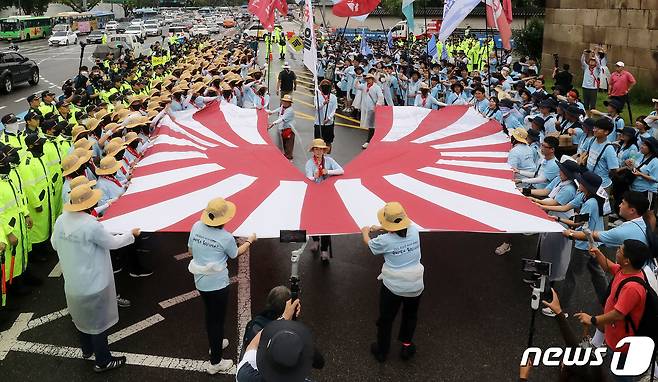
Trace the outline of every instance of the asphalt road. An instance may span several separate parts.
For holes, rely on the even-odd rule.
[[[359,238],[355,235],[335,237],[332,263],[326,268],[309,252],[304,253],[300,266],[303,310],[301,320],[311,327],[327,362],[324,370],[312,372],[316,381],[509,381],[518,379],[518,364],[527,342],[530,317],[530,289],[522,280],[521,257],[534,257],[537,236],[512,235],[512,253],[498,257],[492,252],[504,238],[500,235],[443,232],[421,234],[426,288],[422,298],[415,341],[419,352],[413,360],[404,363],[398,358],[396,344],[386,364],[378,364],[369,354],[369,347],[375,336],[380,282],[376,280],[382,261],[369,253]],[[13,300],[9,308],[0,312],[0,376],[3,381],[91,381],[120,380],[233,381],[233,375],[209,376],[202,372],[208,349],[204,326],[202,301],[195,296],[193,279],[187,270],[188,259],[181,255],[186,249],[187,236],[180,234],[152,234],[148,242],[145,260],[156,272],[150,278],[132,279],[125,271],[117,275],[117,288],[123,296],[132,300],[132,307],[120,310],[120,321],[112,330],[112,351],[129,353],[129,366],[97,376],[91,370],[92,362],[81,359],[75,329],[66,311],[62,277],[57,275],[56,258],[34,265],[34,270],[46,283],[27,297]],[[249,257],[229,263],[229,268],[233,281],[225,329],[230,343],[225,355],[236,360],[240,327],[250,315],[259,313],[269,288],[289,282],[290,252],[295,246],[262,239],[254,245]],[[0,98],[3,111],[20,112],[27,107],[23,98],[35,91],[57,86],[76,73],[80,47],[49,48],[40,41],[21,44],[21,53],[41,61],[42,79],[37,87],[22,86],[13,93]],[[294,95],[297,127],[302,142],[295,147],[295,166],[302,168],[312,133],[311,108],[312,93],[300,84]],[[359,154],[366,132],[353,127],[337,126],[334,156],[342,165]],[[562,344],[556,322],[538,314],[535,344],[543,348]],[[595,312],[594,295],[589,280],[583,276],[572,313],[581,310]],[[532,381],[554,381],[558,370],[544,367],[533,371]],[[296,56],[287,58],[301,79],[309,79]],[[282,61],[274,60],[270,72],[278,73]],[[580,331],[576,321],[570,317],[573,329]],[[273,91],[272,107],[278,103]],[[340,119],[346,125],[354,122]]]

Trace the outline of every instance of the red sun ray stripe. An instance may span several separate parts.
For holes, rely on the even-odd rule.
[[[398,201],[404,206],[407,213],[412,220],[423,228],[427,228],[431,227],[432,230],[449,231],[463,230],[480,232],[487,231],[497,231],[496,229],[478,221],[456,213],[448,209],[419,198],[405,190],[401,191],[380,176],[367,179],[362,179],[362,184],[376,194],[383,200],[388,201]]]
[[[375,119],[375,134],[371,140],[372,143],[378,143],[388,134],[392,127],[393,123],[393,108],[390,106],[379,106],[376,108]]]
[[[401,141],[410,142],[429,134],[443,129],[458,121],[465,113],[469,108],[465,106],[453,106],[455,107],[450,107],[439,110],[432,110],[421,123],[415,131],[403,138]],[[397,121],[396,119],[395,123],[404,123],[404,121]]]
[[[210,105],[193,115],[193,119],[209,128],[222,137],[237,146],[252,145],[245,140],[232,129],[224,117],[224,112],[220,106],[217,112],[217,108]]]
[[[278,179],[269,177],[260,177],[249,187],[233,195],[227,199],[236,204],[236,216],[226,226],[228,230],[232,232],[241,225],[254,210],[279,186],[280,182]]]
[[[330,179],[323,182],[322,187],[318,184],[312,183],[308,185],[303,206],[300,224],[300,229],[305,229],[310,233],[325,233],[352,232],[361,227],[357,227],[335,188],[334,185],[336,179]],[[317,218],[326,214],[328,206],[331,206],[331,219]],[[345,230],[349,227],[351,229]]]

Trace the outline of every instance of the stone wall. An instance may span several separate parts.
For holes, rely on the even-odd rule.
[[[575,77],[574,84],[581,85],[582,71],[580,60],[583,50],[599,44],[607,48],[609,68],[614,71],[614,62],[623,61],[630,72],[634,74],[640,85],[655,92],[658,87],[658,0],[547,0],[542,61],[545,75],[550,75],[553,67],[553,53],[559,54],[560,64],[568,62]]]

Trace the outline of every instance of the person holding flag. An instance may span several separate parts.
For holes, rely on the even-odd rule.
[[[355,87],[362,92],[361,97],[361,113],[360,126],[363,127],[368,128],[368,137],[366,142],[362,146],[363,150],[367,148],[371,139],[374,135],[375,129],[375,108],[379,105],[384,105],[384,96],[381,87],[375,83],[375,76],[369,72],[365,77],[366,84],[355,84]]]
[[[331,93],[332,84],[329,80],[324,79],[320,82],[319,89],[316,93],[315,106],[317,110],[314,128],[314,139],[323,139],[328,148],[326,153],[331,153],[332,144],[334,139],[334,117],[338,106],[337,97]]]

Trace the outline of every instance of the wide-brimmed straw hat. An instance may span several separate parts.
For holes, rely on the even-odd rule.
[[[90,180],[84,175],[80,175],[70,181],[69,185],[71,190],[74,189],[79,186],[84,185],[88,185],[89,187],[93,187],[97,184],[96,180]]]
[[[141,139],[137,133],[133,131],[129,131],[124,137],[125,143],[127,145],[136,140],[137,140]]]
[[[120,137],[121,142],[111,142],[106,145],[104,149],[106,157],[107,156],[113,156],[113,157],[122,150],[126,148],[127,146]]]
[[[323,139],[319,138],[317,139],[313,139],[309,151],[312,151],[314,148],[329,149],[329,146],[327,146],[325,141]]]
[[[62,170],[62,176],[67,176],[72,173],[76,171],[86,162],[84,158],[80,158],[73,154],[63,157],[61,164]]]
[[[286,94],[281,98],[281,102],[288,102],[293,103],[292,97],[288,94]]]
[[[96,175],[111,175],[117,172],[121,168],[122,164],[116,160],[113,156],[107,155],[101,159],[100,164],[96,169]]]
[[[85,139],[84,137],[77,140],[73,143],[74,148],[84,148],[85,150],[89,150],[93,147],[94,143],[86,138]]]
[[[378,211],[378,219],[382,228],[388,231],[393,232],[408,228],[410,226],[411,222],[406,213],[402,205],[398,202],[388,202],[383,208]]]
[[[207,207],[203,211],[201,217],[201,221],[208,226],[215,227],[223,225],[230,221],[235,216],[236,210],[235,204],[220,197],[221,198],[216,198],[209,201]]]
[[[102,190],[97,189],[93,189],[87,184],[83,184],[71,190],[69,203],[65,204],[63,207],[64,210],[70,212],[77,212],[86,210],[95,206],[101,198],[103,194]]]
[[[527,138],[528,134],[526,130],[523,128],[516,128],[510,131],[510,136],[514,137],[518,142],[525,143],[527,144]]]
[[[84,161],[84,163],[88,162],[91,158],[93,155],[93,150],[90,150],[82,148],[77,148],[73,151],[72,155],[73,154],[79,158]]]
[[[75,126],[74,126],[71,133],[72,135],[72,140],[75,141],[80,134],[86,133],[92,131],[85,126],[81,125],[77,125]]]

